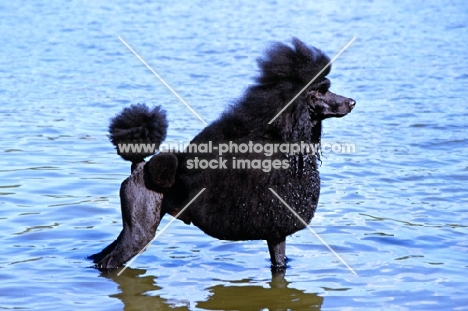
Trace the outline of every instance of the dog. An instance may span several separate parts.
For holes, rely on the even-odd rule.
[[[323,120],[334,117],[339,118],[351,112],[357,103],[352,99],[335,94],[330,91],[330,82],[327,76],[331,70],[330,59],[320,50],[305,44],[297,38],[292,38],[292,44],[276,43],[269,48],[263,58],[258,59],[260,74],[239,100],[233,104],[216,120],[194,137],[190,144],[191,152],[165,153],[161,152],[153,156],[148,162],[143,162],[148,153],[120,154],[123,158],[132,162],[132,175],[122,183],[120,191],[123,222],[123,229],[118,238],[101,252],[90,256],[98,268],[118,268],[143,249],[153,238],[161,218],[167,214],[174,216],[188,224],[192,223],[210,236],[224,240],[267,240],[272,270],[277,272],[286,270],[286,237],[304,228],[312,220],[319,200],[320,186],[319,166],[320,156],[319,149],[312,146],[320,146]],[[167,124],[164,111],[158,107],[151,109],[144,105],[136,105],[126,109],[112,120],[109,128],[111,140],[116,146],[120,143],[151,143],[159,146],[166,136]],[[276,146],[276,152],[252,152],[253,145],[257,147]],[[194,148],[208,145],[219,148],[208,151]],[[285,148],[298,145],[312,147],[293,150]],[[241,150],[240,146],[250,148],[248,153]],[[287,207],[276,195],[286,202]],[[221,146],[225,152],[220,153]]]

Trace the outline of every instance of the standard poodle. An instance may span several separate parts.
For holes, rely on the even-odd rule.
[[[326,77],[330,71],[329,58],[320,50],[293,38],[291,45],[276,42],[258,62],[261,71],[254,84],[247,89],[241,99],[234,103],[216,120],[198,134],[184,152],[173,153],[161,152],[153,156],[148,162],[144,162],[145,152],[118,153],[132,163],[132,175],[123,182],[120,193],[124,228],[118,238],[101,252],[91,256],[98,268],[114,268],[123,264],[143,249],[153,238],[160,220],[166,213],[176,217],[188,224],[192,223],[210,236],[225,240],[267,240],[273,271],[284,271],[286,266],[285,245],[286,237],[304,228],[313,218],[319,198],[320,182],[318,167],[323,119],[334,117],[342,117],[349,113],[356,104],[354,100],[329,92],[330,82]],[[110,123],[110,136],[113,143],[152,143],[157,146],[165,139],[167,124],[164,111],[157,107],[152,110],[143,105],[137,105],[126,109]],[[186,206],[196,195],[200,195],[191,204]],[[281,197],[287,205],[277,198],[275,193]]]

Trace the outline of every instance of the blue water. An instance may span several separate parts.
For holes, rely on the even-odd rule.
[[[309,1],[226,2],[178,1],[139,2],[115,1],[107,4],[91,1],[5,1],[0,3],[0,230],[0,309],[61,310],[304,310],[313,305],[322,310],[468,310],[468,269],[468,163],[468,52],[468,9],[464,0],[443,4],[438,1],[403,2],[350,0],[316,5]],[[323,141],[355,143],[356,154],[325,154],[321,168],[322,190],[319,207],[311,226],[357,273],[356,277],[307,229],[288,237],[287,252],[292,261],[284,279],[271,278],[265,241],[235,242],[213,240],[195,227],[176,221],[120,276],[99,273],[85,257],[100,250],[117,236],[121,227],[118,188],[129,173],[129,165],[116,155],[106,136],[109,118],[128,105],[141,102],[166,108],[170,122],[169,141],[189,140],[205,126],[123,45],[118,36],[127,42],[208,122],[215,120],[224,107],[240,96],[257,73],[256,60],[272,40],[288,41],[293,35],[334,57],[354,36],[356,40],[335,62],[331,73],[332,91],[355,99],[358,105],[348,117],[325,121]]]

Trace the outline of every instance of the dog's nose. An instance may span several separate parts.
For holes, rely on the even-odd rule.
[[[356,103],[357,102],[352,99],[349,100],[349,105],[351,109],[355,107]]]

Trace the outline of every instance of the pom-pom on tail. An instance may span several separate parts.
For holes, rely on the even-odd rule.
[[[155,153],[166,136],[168,124],[166,117],[166,112],[158,106],[151,109],[144,104],[136,104],[125,109],[111,120],[109,127],[109,138],[116,148],[119,155],[124,159],[130,161],[135,164],[143,161],[145,157],[149,156]]]

